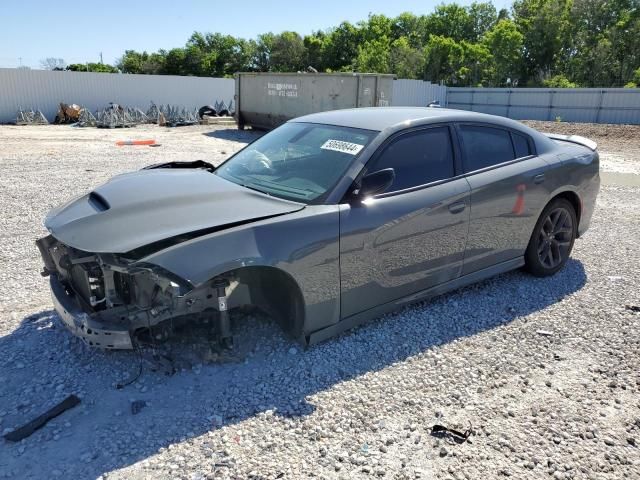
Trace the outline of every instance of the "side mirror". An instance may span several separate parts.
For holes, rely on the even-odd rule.
[[[388,189],[393,183],[395,179],[395,172],[393,168],[387,168],[366,175],[361,179],[360,186],[353,191],[354,195],[361,198],[363,197],[367,197],[382,193]]]

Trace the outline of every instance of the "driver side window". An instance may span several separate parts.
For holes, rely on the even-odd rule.
[[[367,169],[369,174],[387,168],[393,168],[395,172],[395,178],[394,182],[385,193],[393,192],[426,184],[454,176],[454,158],[449,126],[424,129],[401,135],[385,148]]]

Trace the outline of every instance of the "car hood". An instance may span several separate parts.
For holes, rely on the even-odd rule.
[[[273,197],[242,187],[204,170],[174,169],[153,169],[118,175],[91,192],[49,212],[44,225],[56,239],[69,246],[92,253],[124,253],[158,242],[166,242],[174,239],[173,243],[222,228],[301,210],[306,205]]]

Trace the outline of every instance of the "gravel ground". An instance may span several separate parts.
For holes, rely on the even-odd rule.
[[[640,187],[603,184],[591,229],[578,243],[565,269],[551,279],[536,279],[520,272],[509,273],[391,315],[305,351],[283,336],[267,318],[249,314],[235,319],[239,346],[231,355],[207,355],[179,344],[168,345],[173,365],[150,352],[103,352],[89,349],[68,334],[53,311],[34,240],[44,233],[41,221],[47,209],[119,173],[159,161],[201,159],[216,163],[255,137],[256,133],[197,127],[170,129],[149,127],[121,130],[2,126],[0,130],[0,236],[4,247],[0,252],[0,431],[8,432],[73,392],[83,401],[28,438],[15,444],[0,440],[0,478],[200,479],[205,478],[371,478],[411,479],[546,478],[640,479],[640,315],[624,307],[640,304],[640,215]],[[603,163],[603,170],[633,174],[640,164],[637,133],[630,139],[623,127],[535,123],[535,127],[610,139],[601,143],[602,156],[617,155],[622,159]],[[457,444],[429,433],[435,423],[473,432],[469,443]],[[116,139],[155,137],[162,147],[114,147]],[[115,385],[135,378],[141,367],[138,379],[120,390]]]

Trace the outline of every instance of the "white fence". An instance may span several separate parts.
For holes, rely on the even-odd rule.
[[[511,89],[501,88],[464,88],[448,87],[447,92],[447,103],[448,107],[492,114],[517,119],[542,120],[622,124],[640,124],[640,89],[612,88],[580,88],[570,89],[524,88]]]
[[[10,69],[0,69],[0,123],[15,122],[18,108],[30,109],[40,109],[49,121],[53,121],[60,102],[78,104],[86,107],[92,111],[107,106],[109,101],[146,110],[150,103],[178,105],[193,109],[212,103],[218,100],[228,103],[234,96],[234,80],[221,78],[154,75],[114,74],[101,73]]]
[[[392,102],[393,106],[420,106],[425,107],[431,102],[438,101],[441,106],[445,106],[447,99],[447,87],[434,84],[430,82],[418,80],[399,79],[394,81],[393,86]]]
[[[40,109],[51,122],[54,118],[60,102],[80,104],[94,111],[112,102],[146,109],[150,103],[180,105],[191,109],[220,100],[228,102],[234,97],[234,80],[220,78],[150,75],[112,74],[81,72],[61,72],[13,69],[0,69],[0,123],[15,122],[17,109]],[[442,106],[488,113],[519,119],[572,121],[579,122],[640,124],[640,89],[613,89],[473,88],[447,87],[419,80],[400,79],[393,82],[392,106],[425,106],[434,101],[439,101]]]

